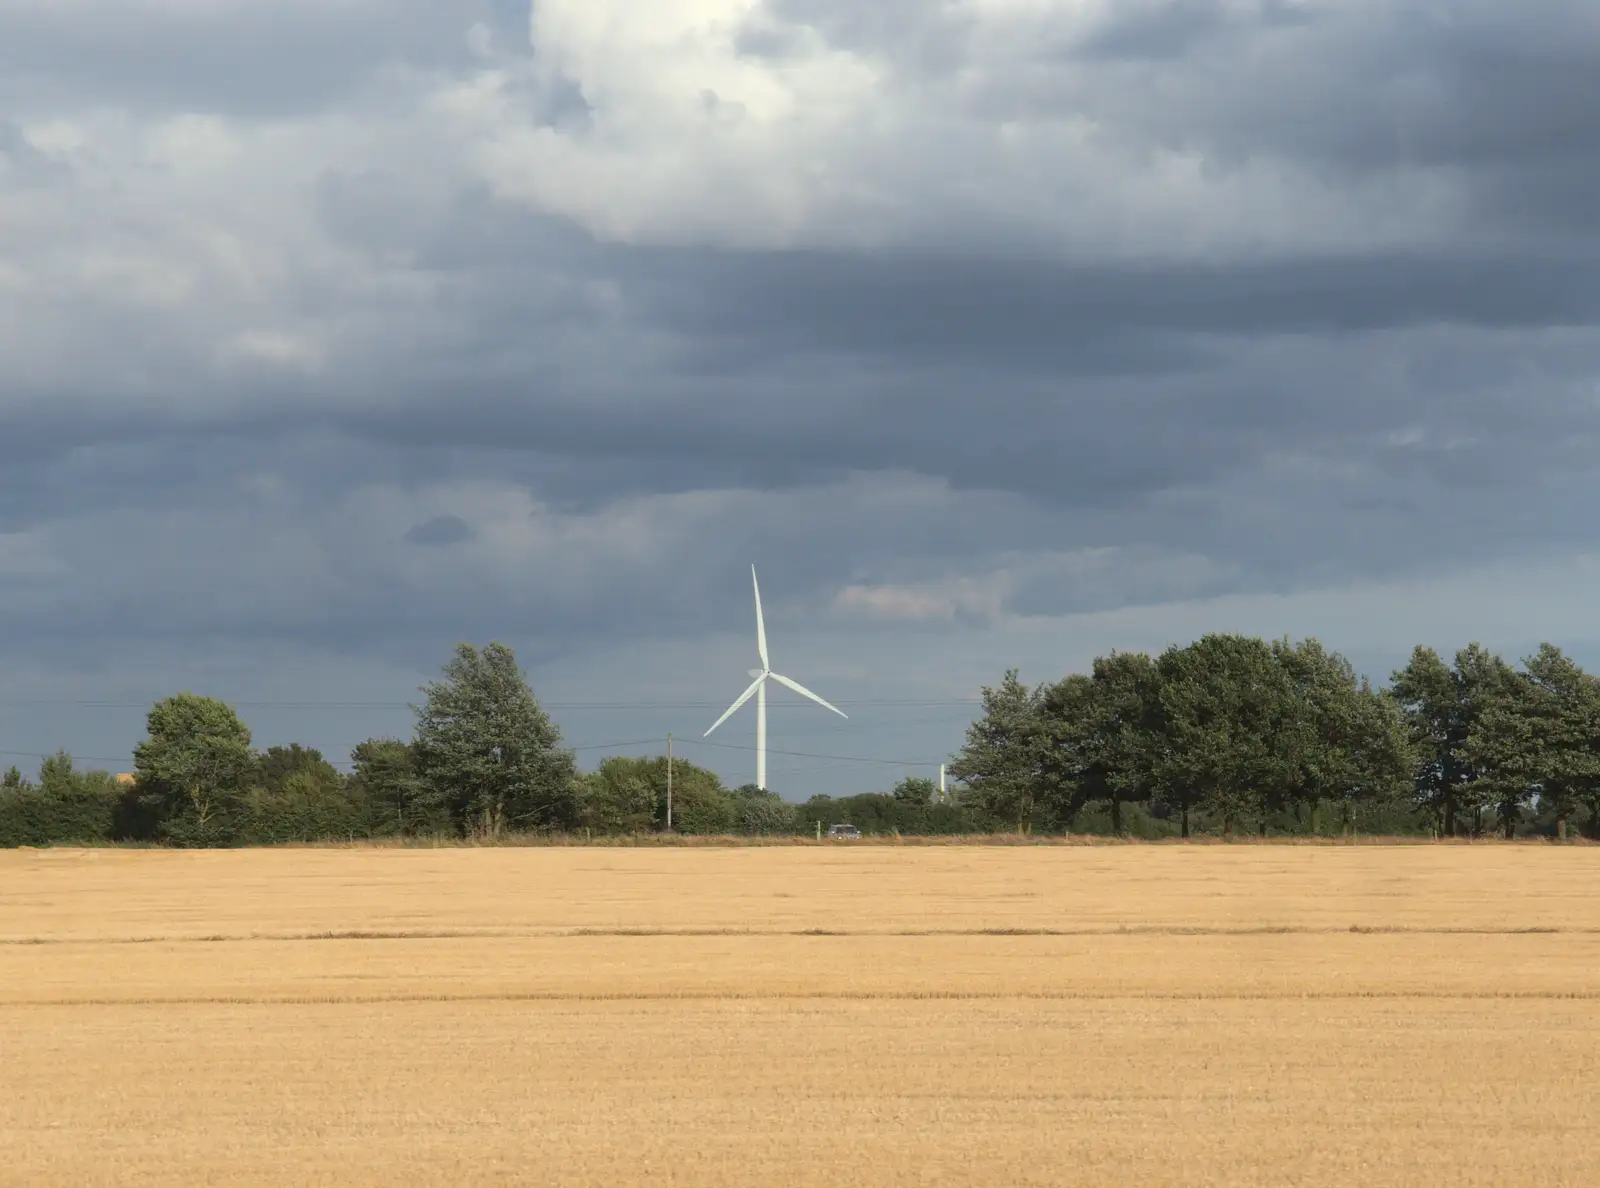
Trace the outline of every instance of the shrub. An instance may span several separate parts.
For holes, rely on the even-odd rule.
[[[796,809],[774,793],[762,790],[753,785],[747,785],[733,792],[734,814],[737,831],[747,835],[787,835],[795,832]]]
[[[254,789],[246,796],[236,826],[234,841],[239,844],[277,844],[366,837],[370,832],[363,806],[351,796],[343,781],[336,776],[331,780],[313,772],[301,771],[287,777],[279,791],[263,788]]]
[[[80,772],[73,770],[71,758],[61,752],[44,762],[39,786],[23,780],[13,767],[0,786],[0,846],[5,846],[104,843],[114,837],[122,791],[112,776],[100,771]]]

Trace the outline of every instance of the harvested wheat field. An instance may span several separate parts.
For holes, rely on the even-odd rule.
[[[812,847],[738,849],[322,849],[227,852],[46,851],[0,853],[0,1185],[86,1185],[1595,1185],[1600,1173],[1600,849],[1509,846]]]

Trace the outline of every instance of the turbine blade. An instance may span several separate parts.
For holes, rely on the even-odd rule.
[[[752,697],[765,680],[765,676],[757,678],[744,692],[705,733],[702,737],[706,737],[730,717]]]
[[[770,669],[762,608],[755,568],[752,564],[752,578],[755,597],[756,616],[758,636],[758,649],[763,671]]]
[[[775,680],[796,692],[808,698],[829,710],[848,720],[848,715],[821,697],[789,678],[776,673],[770,673],[771,679]]]

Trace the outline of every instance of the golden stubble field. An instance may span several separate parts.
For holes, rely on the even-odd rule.
[[[1247,846],[330,850],[215,852],[44,851],[0,853],[0,1185],[42,1185],[1594,1185],[1600,1173],[1600,849],[1508,846]]]

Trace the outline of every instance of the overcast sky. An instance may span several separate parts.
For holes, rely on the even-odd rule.
[[[1547,637],[1600,664],[1597,456],[1600,423],[1600,6],[1584,0],[534,0],[0,0],[0,747],[26,769],[57,745],[125,770],[149,700],[184,687],[237,701],[262,745],[298,738],[341,760],[363,736],[409,731],[407,703],[459,640],[509,642],[585,760],[648,737],[696,738],[745,684],[755,658],[748,566],[760,567],[775,667],[845,705],[849,722],[775,696],[772,748],[772,786],[792,796],[873,789],[956,748],[979,686],[1017,665],[1027,680],[1054,679],[1112,647],[1156,649],[1213,630],[1320,637],[1381,679],[1419,642],[1451,650],[1473,639],[1519,656]],[[743,783],[754,756],[684,744],[680,751]],[[755,725],[747,710],[711,739],[749,748]]]

